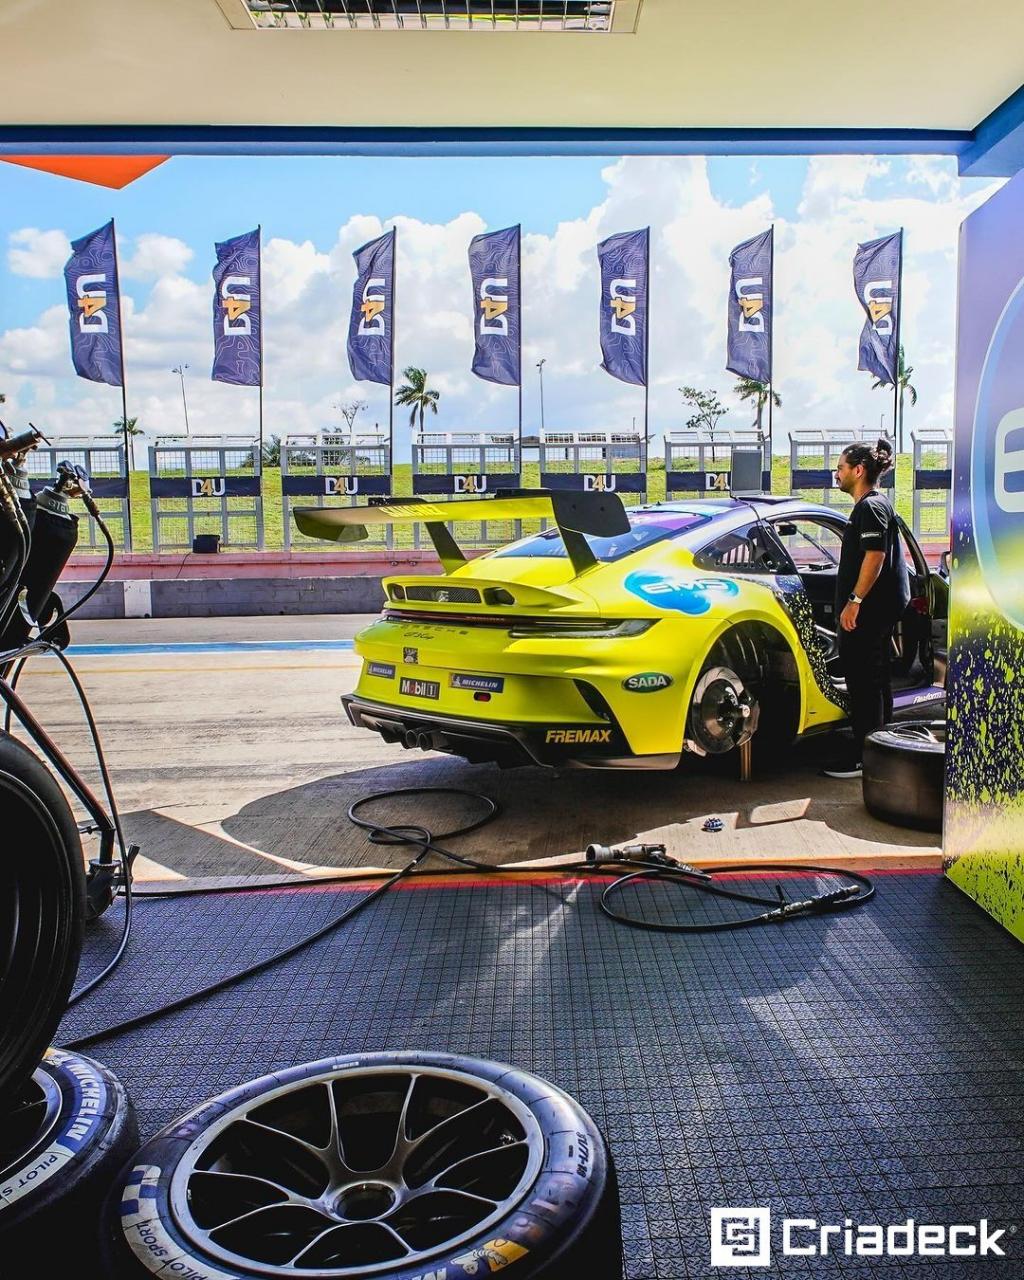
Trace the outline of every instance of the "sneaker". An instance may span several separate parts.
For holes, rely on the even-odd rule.
[[[839,779],[858,779],[863,777],[863,767],[861,763],[850,764],[850,765],[827,768],[821,771],[822,776]]]

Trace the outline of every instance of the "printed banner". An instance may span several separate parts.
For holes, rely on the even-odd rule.
[[[211,380],[240,385],[260,386],[262,380],[261,287],[260,272],[260,229],[216,244],[217,262],[212,274],[215,285],[213,304],[214,356]]]
[[[960,232],[952,544],[955,551],[949,631],[948,720],[946,743],[944,863],[949,877],[1024,943],[1024,772],[1021,765],[1021,725],[1024,720],[1024,501],[1024,236],[1024,174],[1018,174],[963,222]]]
[[[631,384],[647,386],[649,227],[641,230],[610,236],[598,246],[601,277],[600,339],[603,358],[601,367],[614,377]]]
[[[866,319],[860,338],[858,369],[872,374],[884,384],[895,384],[898,366],[898,326],[902,256],[902,231],[859,245],[854,259],[853,274],[857,297],[865,313]]]
[[[521,378],[520,227],[515,227],[474,237],[470,244],[469,259],[473,292],[475,349],[471,371],[482,379],[501,384],[519,386]]]
[[[393,373],[393,305],[395,234],[393,230],[364,245],[353,253],[357,269],[357,278],[354,287],[347,348],[350,368],[355,379],[391,385]]]
[[[730,256],[731,280],[728,309],[727,371],[763,384],[772,382],[773,266],[773,228],[735,246]]]
[[[112,221],[72,243],[72,254],[64,269],[67,291],[72,359],[77,376],[114,386],[121,386],[123,365],[120,297],[118,290],[114,225]]]

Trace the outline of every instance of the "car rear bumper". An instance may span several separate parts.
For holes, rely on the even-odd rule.
[[[387,742],[398,743],[408,748],[448,752],[475,762],[494,762],[504,766],[539,765],[549,767],[671,769],[679,762],[679,755],[634,755],[620,727],[613,721],[601,723],[527,724],[483,721],[377,703],[356,694],[342,695],[342,702],[351,724],[378,732]]]

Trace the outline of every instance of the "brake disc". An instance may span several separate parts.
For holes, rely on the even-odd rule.
[[[722,754],[742,745],[750,739],[756,730],[759,716],[759,705],[740,677],[729,667],[716,666],[703,673],[695,687],[691,707],[691,725],[694,739],[702,750],[709,754]]]

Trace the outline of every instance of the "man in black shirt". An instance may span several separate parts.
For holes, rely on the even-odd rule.
[[[839,487],[854,498],[855,504],[843,537],[837,580],[836,615],[839,621],[838,641],[841,665],[846,678],[854,742],[854,758],[824,772],[832,777],[860,778],[862,750],[867,735],[891,720],[893,709],[890,669],[893,630],[910,600],[909,578],[893,506],[875,486],[880,475],[892,466],[893,452],[887,441],[879,440],[875,448],[854,444],[843,451],[835,473]]]

